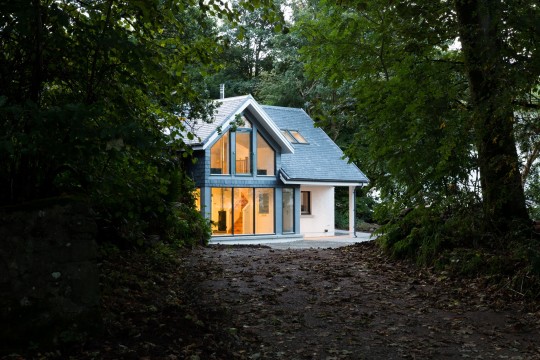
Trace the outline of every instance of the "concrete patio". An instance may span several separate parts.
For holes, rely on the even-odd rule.
[[[355,243],[373,240],[377,237],[372,237],[372,233],[356,232],[356,237],[350,235],[349,232],[336,230],[335,236],[310,237],[290,239],[271,239],[260,238],[256,240],[250,239],[235,238],[221,239],[210,239],[210,245],[220,244],[223,245],[261,245],[268,246],[275,249],[298,249],[321,248],[337,248],[350,245]]]

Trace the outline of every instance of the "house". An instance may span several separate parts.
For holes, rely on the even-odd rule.
[[[349,187],[350,231],[354,231],[354,204],[355,188],[369,183],[367,178],[353,163],[348,163],[339,147],[332,141],[322,129],[314,127],[314,122],[302,109],[259,105],[251,95],[220,99],[213,123],[200,122],[191,124],[197,139],[188,141],[198,161],[188,169],[196,184],[200,209],[212,222],[212,241],[223,241],[241,237],[247,240],[266,238],[285,239],[316,236],[334,235],[334,187],[339,186]]]

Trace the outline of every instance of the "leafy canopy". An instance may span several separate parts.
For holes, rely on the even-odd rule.
[[[40,0],[14,1],[0,0],[0,119],[0,173],[0,205],[12,205],[43,198],[68,194],[87,199],[95,209],[102,230],[131,241],[142,241],[153,236],[194,240],[207,238],[208,226],[193,208],[192,184],[184,174],[177,155],[189,156],[189,150],[178,135],[184,132],[183,123],[186,118],[206,118],[213,112],[206,95],[203,78],[217,69],[222,44],[215,28],[215,17],[222,17],[233,21],[236,15],[225,2],[218,0],[203,1],[183,0],[99,0],[93,1],[71,0]],[[267,1],[242,2],[247,7],[261,5]],[[274,16],[269,6],[265,16]]]
[[[518,166],[512,125],[508,126],[508,112],[487,112],[484,104],[498,102],[499,107],[519,111],[518,99],[523,99],[537,86],[540,73],[537,44],[539,9],[532,1],[522,2],[517,6],[492,0],[494,6],[484,9],[475,1],[450,3],[443,1],[397,2],[377,1],[343,1],[338,3],[323,0],[303,2],[306,10],[293,29],[299,31],[307,41],[300,51],[309,76],[334,89],[332,98],[320,99],[317,104],[322,121],[330,125],[339,117],[353,135],[347,154],[361,165],[384,200],[377,213],[379,221],[388,223],[382,230],[382,241],[397,254],[410,254],[427,259],[442,247],[473,243],[482,237],[493,246],[491,239],[501,234],[483,236],[492,229],[510,229],[499,225],[511,221],[513,217],[525,218],[520,211],[525,205],[519,196],[521,183],[515,181]],[[491,11],[489,41],[500,45],[493,51],[480,51],[482,43],[469,42],[465,51],[457,39],[475,39],[476,26],[486,11]],[[491,63],[504,64],[485,79],[498,79],[479,91],[474,85],[474,69],[491,69]],[[457,8],[464,3],[479,7],[470,11],[473,21],[469,24],[457,16]],[[471,63],[471,46],[476,46],[473,52],[490,54]],[[474,99],[487,99],[483,104]]]

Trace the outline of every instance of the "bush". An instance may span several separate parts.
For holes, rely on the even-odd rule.
[[[98,215],[101,230],[105,240],[116,242],[123,246],[133,246],[152,245],[159,242],[165,242],[182,246],[187,245],[206,244],[210,236],[210,227],[208,221],[195,209],[193,192],[194,188],[193,182],[183,174],[182,170],[175,162],[159,158],[148,164],[131,160],[124,166],[117,167],[104,178],[100,185],[92,195],[93,203]]]
[[[349,229],[349,189],[345,187],[337,187],[335,191],[335,227],[339,229]],[[363,189],[357,190],[356,203],[356,222],[357,226],[364,223],[371,223],[374,221],[373,216],[373,208],[376,203],[374,199]]]

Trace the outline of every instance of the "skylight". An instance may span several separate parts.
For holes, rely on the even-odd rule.
[[[289,130],[289,131],[294,138],[295,138],[298,143],[307,143],[306,139],[297,131],[295,130]]]
[[[308,143],[306,139],[301,135],[299,131],[295,130],[281,130],[281,132],[290,143],[295,144],[306,144]]]
[[[292,143],[296,143],[296,141],[292,135],[286,130],[281,130],[281,132],[286,139],[290,142]]]

